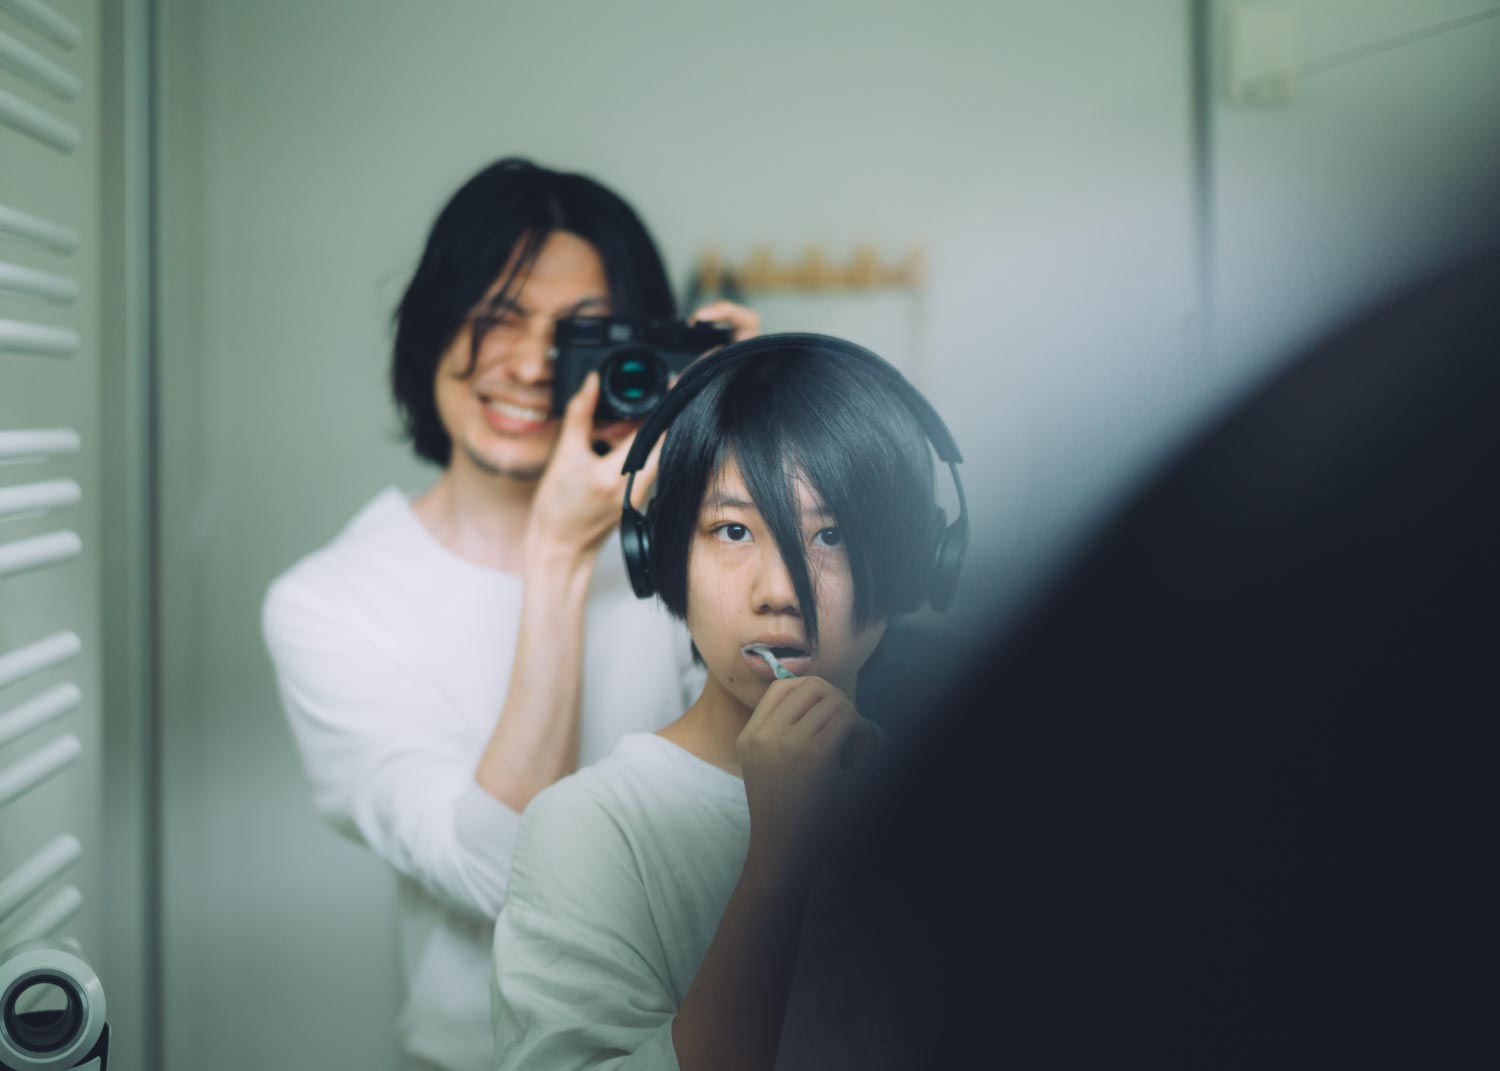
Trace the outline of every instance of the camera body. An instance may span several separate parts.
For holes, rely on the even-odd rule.
[[[560,416],[591,370],[600,372],[600,391],[595,422],[640,421],[661,401],[674,378],[705,352],[733,341],[732,329],[714,324],[691,324],[669,320],[648,320],[613,316],[609,317],[578,317],[557,321],[555,332],[553,415]]]
[[[98,977],[85,959],[66,944],[46,938],[19,943],[0,953],[0,1071],[60,1071],[66,1069],[105,1071],[109,1044],[104,991]]]

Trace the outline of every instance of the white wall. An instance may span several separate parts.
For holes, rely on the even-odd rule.
[[[1469,250],[1490,234],[1500,195],[1500,9],[1490,0],[1319,0],[1300,4],[1302,63],[1318,70],[1299,82],[1292,105],[1282,108],[1220,108],[1216,115],[1213,202],[1216,269],[1212,296],[1220,365],[1255,371],[1294,345],[1329,329],[1356,307]],[[1468,17],[1488,14],[1483,20],[1462,24]]]
[[[276,703],[256,627],[259,599],[272,576],[330,536],[376,489],[393,482],[415,490],[432,477],[399,446],[384,382],[389,316],[433,216],[449,192],[485,161],[511,151],[600,175],[642,210],[678,274],[706,241],[737,254],[760,240],[793,254],[813,239],[839,250],[868,239],[894,251],[925,242],[933,269],[918,372],[965,448],[976,530],[969,613],[1019,604],[1092,516],[1214,401],[1216,387],[1270,357],[1255,327],[1277,326],[1281,304],[1247,306],[1236,295],[1274,293],[1283,285],[1249,174],[1272,167],[1287,190],[1325,174],[1359,203],[1366,173],[1334,137],[1313,80],[1293,110],[1239,116],[1214,108],[1219,286],[1212,294],[1226,316],[1218,358],[1200,343],[1216,331],[1199,319],[1191,130],[1190,5],[1172,2],[948,4],[772,2],[711,12],[690,2],[508,4],[379,0],[162,0],[164,131],[163,455],[165,854],[167,1068],[391,1068],[390,1025],[396,994],[391,880],[367,855],[319,826]],[[1350,299],[1339,275],[1390,234],[1389,215],[1350,207],[1344,252],[1298,290],[1312,316]],[[1451,97],[1491,107],[1475,40],[1483,27],[1442,47],[1475,50],[1407,58],[1427,87],[1442,71]],[[1481,121],[1437,131],[1398,111],[1389,144],[1420,135],[1462,158]],[[1351,4],[1309,25],[1387,32]],[[1316,220],[1282,228],[1300,250],[1328,247]]]
[[[1500,197],[1500,10],[1487,0],[1209,0],[1201,5],[1208,25],[1209,83],[1200,188],[1188,181],[1186,67],[1175,59],[1123,73],[1100,59],[1110,49],[1145,57],[1143,4],[1108,28],[1078,16],[1076,47],[1048,49],[1036,62],[1065,67],[1081,84],[1072,93],[1041,94],[1027,135],[987,182],[971,182],[941,222],[930,348],[944,363],[935,389],[943,411],[988,453],[980,507],[990,536],[975,549],[1001,622],[1013,619],[1100,516],[1193,428],[1296,351],[1370,302],[1494,239]],[[1230,11],[1238,4],[1290,10],[1298,27],[1294,65],[1308,71],[1285,106],[1251,107],[1232,103],[1226,91]],[[1202,232],[1193,227],[1189,207],[1201,193]],[[1202,263],[1189,250],[1201,239]]]

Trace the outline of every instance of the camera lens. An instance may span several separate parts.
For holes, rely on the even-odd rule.
[[[75,1041],[84,1022],[84,1002],[82,996],[69,980],[57,975],[43,973],[21,980],[6,994],[3,1011],[4,1028],[11,1042],[19,1048],[37,1055],[49,1054],[64,1049]]]
[[[623,348],[610,355],[600,369],[601,387],[605,400],[620,418],[633,419],[644,415],[662,399],[668,386],[668,373],[664,362],[653,350],[638,346]]]

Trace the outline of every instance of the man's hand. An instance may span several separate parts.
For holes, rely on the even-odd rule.
[[[757,336],[760,332],[760,316],[755,311],[729,301],[717,301],[699,308],[690,318],[689,323],[714,322],[728,323],[734,331],[733,341],[738,342]]]
[[[751,854],[780,876],[801,884],[811,880],[826,852],[843,810],[842,802],[855,772],[879,748],[883,734],[857,713],[846,695],[824,679],[813,676],[773,681],[736,741],[751,815]]]
[[[551,555],[586,559],[595,555],[619,520],[625,479],[619,474],[640,423],[632,422],[593,423],[600,388],[598,372],[591,372],[566,407],[557,444],[536,492],[527,531],[526,548],[528,559]],[[733,329],[735,342],[759,333],[759,316],[753,310],[721,300],[698,309],[693,320],[727,322]],[[633,505],[642,510],[654,484],[662,444],[658,441],[634,482]]]
[[[599,392],[598,372],[591,372],[566,407],[557,444],[537,489],[527,529],[526,552],[528,559],[557,553],[582,558],[595,555],[620,518],[625,481],[620,472],[635,435],[636,424],[593,425]],[[659,441],[634,481],[633,504],[642,509],[654,483],[660,451]],[[603,453],[595,449],[596,443],[604,443]]]

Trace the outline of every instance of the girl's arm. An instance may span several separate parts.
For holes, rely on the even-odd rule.
[[[809,890],[826,854],[839,809],[842,755],[848,742],[863,742],[874,734],[843,693],[818,677],[807,677],[774,682],[737,741],[751,814],[751,837],[745,865],[711,944],[673,1024],[672,1039],[681,1071],[765,1071],[775,1063]]]
[[[494,934],[495,986],[492,990],[498,1071],[599,1071],[733,1071],[774,1065],[805,904],[836,816],[840,789],[839,752],[845,740],[874,728],[857,718],[844,695],[820,679],[810,677],[773,684],[739,740],[752,826],[746,860],[715,935],[681,1006],[677,1005],[671,973],[636,858],[609,802],[588,790],[586,773],[553,786],[533,799],[520,826],[508,895]]]

